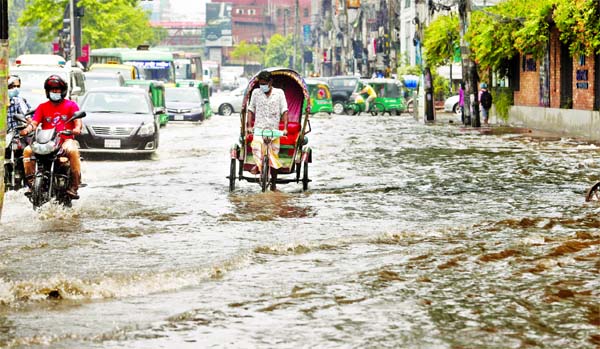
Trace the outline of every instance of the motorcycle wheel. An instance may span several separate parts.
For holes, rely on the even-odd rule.
[[[45,179],[43,175],[39,174],[40,175],[36,175],[33,186],[31,196],[31,201],[35,209],[40,207],[49,200],[49,194],[46,190]]]

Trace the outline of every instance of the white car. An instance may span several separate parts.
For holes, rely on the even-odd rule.
[[[462,111],[462,107],[459,104],[459,95],[453,95],[445,100],[444,105],[444,111],[447,112],[451,112],[461,116]]]
[[[217,113],[221,115],[228,116],[234,113],[239,113],[241,110],[242,103],[246,87],[245,85],[237,88],[231,91],[215,93],[209,97],[211,108],[213,113]]]

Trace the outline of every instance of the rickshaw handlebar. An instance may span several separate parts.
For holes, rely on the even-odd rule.
[[[281,130],[276,130],[264,129],[254,128],[253,134],[256,136],[266,137],[273,138],[279,138],[285,135],[287,133]]]

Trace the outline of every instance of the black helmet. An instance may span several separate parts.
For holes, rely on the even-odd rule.
[[[67,91],[67,84],[64,80],[64,79],[57,75],[51,75],[45,80],[44,84],[44,88],[46,93],[46,97],[50,99],[49,94],[50,89],[53,89],[57,88],[61,90],[61,96],[63,99],[66,97]]]

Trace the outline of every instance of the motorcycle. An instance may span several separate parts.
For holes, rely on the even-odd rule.
[[[72,198],[66,193],[71,184],[71,168],[69,160],[65,155],[62,146],[61,134],[68,135],[72,134],[71,130],[58,131],[54,128],[44,130],[40,129],[36,130],[34,140],[31,146],[36,160],[36,167],[32,189],[28,196],[34,208],[38,208],[52,199],[65,206],[70,208]],[[66,123],[85,117],[86,113],[83,111],[79,111],[66,121]]]
[[[26,117],[34,113],[35,109],[23,115],[15,115],[14,118],[19,122],[18,126],[7,133],[5,146],[4,177],[5,191],[12,190],[19,190],[25,186],[25,176],[23,164],[23,151],[26,146],[31,143],[31,136],[20,136],[19,132],[26,127],[28,123]]]

